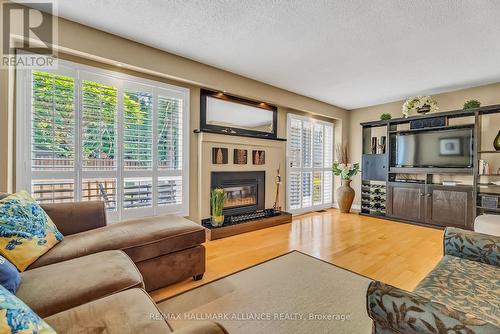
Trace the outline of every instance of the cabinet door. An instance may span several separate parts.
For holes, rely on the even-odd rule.
[[[383,181],[387,180],[387,154],[364,154],[362,157],[362,180],[376,180]]]
[[[421,184],[401,183],[397,183],[389,182],[387,188],[387,204],[386,202],[387,215],[390,217],[412,221],[417,222],[424,222],[425,218],[424,192],[425,186]]]
[[[428,190],[426,196],[427,203],[426,204],[426,223],[441,226],[453,226],[470,229],[472,227],[473,217],[473,208],[472,187],[461,186],[449,187],[435,185],[437,186],[428,186]]]

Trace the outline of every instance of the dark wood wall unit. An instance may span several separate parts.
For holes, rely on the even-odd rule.
[[[382,216],[395,221],[411,223],[441,228],[451,226],[469,229],[473,229],[473,221],[478,214],[487,213],[500,213],[500,208],[496,211],[492,209],[486,209],[478,205],[480,196],[486,194],[478,174],[478,161],[483,154],[490,154],[494,151],[481,151],[481,116],[486,115],[500,113],[500,105],[493,105],[473,109],[434,113],[413,116],[409,118],[400,118],[360,123],[363,128],[362,183],[362,191],[366,191],[372,183],[385,182],[386,195],[385,200],[385,213],[381,214],[373,210],[362,210],[360,214],[377,217]],[[473,167],[467,168],[417,168],[395,167],[395,136],[399,133],[442,129],[473,127]],[[474,116],[474,124],[449,126],[433,127],[421,129],[398,130],[398,125],[408,124],[412,120],[424,120],[437,117],[444,117],[447,125],[449,119],[468,117]],[[378,127],[385,127],[388,140],[386,154],[380,155],[369,154],[372,129]],[[433,184],[434,175],[470,175],[472,179],[472,185],[466,186],[462,185],[450,186],[439,184]],[[397,178],[399,174],[423,175],[419,183],[399,182]],[[496,174],[489,177],[496,177],[500,178],[500,174]],[[490,183],[487,187],[495,187]]]

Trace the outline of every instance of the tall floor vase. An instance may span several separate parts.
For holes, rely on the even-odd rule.
[[[349,213],[355,196],[355,192],[350,186],[351,180],[342,180],[341,186],[337,190],[337,195],[339,208],[342,213]]]

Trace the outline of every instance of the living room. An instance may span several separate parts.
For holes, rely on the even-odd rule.
[[[2,48],[0,74],[0,333],[26,333],[496,333],[500,332],[500,75],[497,64],[500,51],[498,40],[500,4],[495,1],[272,1],[139,1],[50,0],[42,1],[2,1]]]

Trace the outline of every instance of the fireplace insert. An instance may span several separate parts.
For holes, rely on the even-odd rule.
[[[224,189],[226,194],[226,198],[224,202],[223,215],[235,215],[264,210],[265,206],[265,171],[251,171],[249,172],[211,172],[211,189],[219,187]]]

